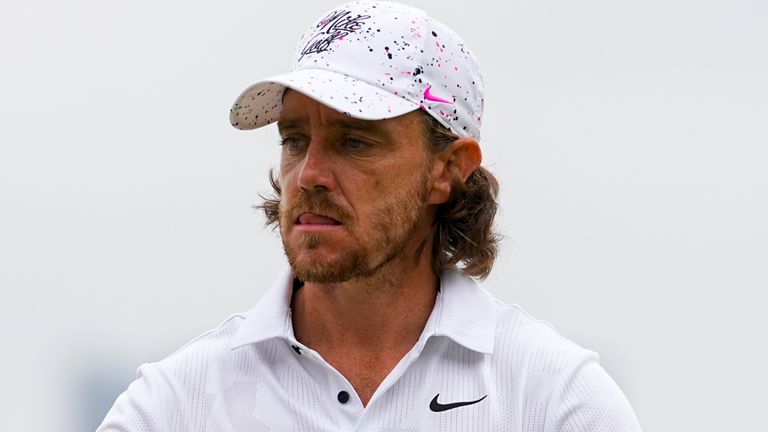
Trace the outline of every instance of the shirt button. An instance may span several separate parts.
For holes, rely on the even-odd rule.
[[[338,393],[337,398],[340,403],[344,404],[348,402],[350,396],[348,392],[343,390]]]

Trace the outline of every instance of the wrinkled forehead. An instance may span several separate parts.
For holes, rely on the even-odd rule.
[[[282,97],[282,108],[277,123],[277,127],[281,131],[303,127],[307,127],[313,122],[328,126],[352,130],[368,132],[383,135],[396,132],[405,133],[410,129],[403,126],[411,126],[415,121],[421,125],[423,115],[416,110],[393,118],[377,120],[370,120],[357,118],[347,113],[341,112],[312,97],[291,89],[286,89]]]

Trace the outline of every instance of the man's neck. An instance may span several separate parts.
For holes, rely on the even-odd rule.
[[[378,344],[383,349],[406,336],[415,343],[424,327],[434,305],[439,278],[431,271],[423,272],[397,272],[389,270],[385,275],[369,279],[349,281],[336,284],[319,284],[308,282],[295,293],[292,303],[294,331],[298,339],[309,346],[316,344],[335,346],[365,343],[368,349],[376,349]]]
[[[308,282],[293,294],[292,313],[294,332],[299,341],[318,352],[352,383],[365,405],[377,387],[396,364],[416,343],[424,328],[434,306],[439,280],[428,259],[419,259],[417,263],[405,265],[396,261],[382,268],[374,277],[363,280],[357,279],[335,284],[320,284]]]

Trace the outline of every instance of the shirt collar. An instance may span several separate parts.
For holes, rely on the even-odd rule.
[[[442,272],[440,279],[441,288],[429,320],[420,339],[425,340],[432,336],[444,336],[471,350],[483,353],[492,354],[495,336],[495,310],[493,297],[473,280],[460,272],[451,270]],[[249,313],[231,341],[230,349],[275,338],[284,338],[296,342],[290,318],[290,304],[293,287],[293,276],[288,268],[276,280],[257,304]]]
[[[231,341],[230,348],[234,349],[245,345],[259,342],[278,337],[286,338],[292,341],[295,339],[290,319],[290,304],[292,295],[293,277],[291,270],[287,268],[273,283],[258,303],[247,315],[241,326],[237,331]]]
[[[495,335],[495,301],[489,292],[482,288],[476,281],[456,270],[452,270],[441,273],[441,290],[438,296],[433,314],[437,314],[434,329],[434,336],[444,336],[469,349],[482,353],[491,354],[493,350]]]

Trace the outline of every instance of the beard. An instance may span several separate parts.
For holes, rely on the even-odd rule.
[[[338,283],[354,279],[364,279],[374,277],[388,264],[396,260],[415,242],[421,243],[425,240],[415,236],[422,222],[428,190],[427,184],[430,173],[424,168],[418,180],[411,188],[390,196],[373,214],[377,215],[363,228],[349,212],[333,202],[325,190],[306,191],[300,190],[296,200],[290,205],[281,198],[279,210],[279,223],[284,251],[295,276],[304,281],[318,283]],[[333,246],[333,240],[326,238],[321,234],[298,234],[298,245],[289,244],[287,228],[292,226],[298,215],[305,212],[318,213],[337,219],[356,242],[350,247],[346,247],[334,260],[319,260],[308,257],[301,252],[315,250],[323,246]]]

